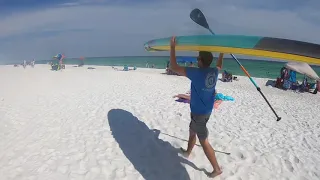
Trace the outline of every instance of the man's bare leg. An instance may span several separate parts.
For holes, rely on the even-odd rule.
[[[189,157],[196,142],[196,133],[194,132],[190,129],[189,132],[189,137],[188,146],[187,150],[186,150],[182,148],[181,149],[182,152],[185,157],[187,158]]]
[[[214,170],[210,173],[208,175],[209,177],[213,178],[221,174],[222,172],[220,168],[216,158],[214,149],[212,147],[208,141],[207,137],[205,140],[200,140],[200,142],[207,157],[213,167]]]
[[[176,95],[174,95],[173,98],[180,98],[190,100],[190,95],[180,94]]]

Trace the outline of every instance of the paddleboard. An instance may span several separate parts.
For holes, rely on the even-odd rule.
[[[311,43],[293,40],[277,38],[267,37],[254,36],[232,35],[195,35],[191,36],[176,36],[177,43],[176,48],[177,51],[210,51],[210,52],[239,54],[244,55],[261,57],[272,58],[281,60],[285,60],[303,62],[320,65],[320,45]],[[170,43],[171,37],[166,38],[155,39],[148,42],[143,45],[147,51],[166,51],[170,50]]]

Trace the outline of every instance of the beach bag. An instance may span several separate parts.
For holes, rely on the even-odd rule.
[[[275,87],[280,88],[282,87],[283,83],[283,79],[279,78],[277,78],[275,85]]]
[[[294,83],[296,82],[296,72],[291,70],[289,76],[290,76],[289,80]]]

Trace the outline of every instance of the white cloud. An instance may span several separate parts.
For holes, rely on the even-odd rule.
[[[315,23],[319,13],[311,6],[304,6],[305,14],[302,9],[296,10],[278,10],[255,8],[250,5],[250,0],[235,1],[223,1],[219,0],[212,2],[208,0],[194,1],[178,1],[172,2],[167,1],[144,4],[123,6],[118,5],[92,6],[83,6],[75,4],[48,9],[40,9],[16,14],[0,19],[0,53],[9,59],[16,60],[26,58],[48,59],[58,52],[63,52],[68,56],[110,56],[133,55],[153,55],[156,53],[146,53],[143,48],[143,43],[154,38],[158,38],[176,35],[207,34],[206,30],[193,23],[189,16],[190,11],[194,8],[198,7],[204,12],[212,29],[217,33],[222,34],[241,34],[280,37],[313,42],[320,43],[320,36],[317,35],[320,30],[320,25]]]

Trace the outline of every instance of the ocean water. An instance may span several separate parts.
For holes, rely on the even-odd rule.
[[[88,57],[84,59],[84,64],[87,65],[113,66],[122,66],[127,65],[131,67],[136,66],[137,68],[142,67],[146,67],[147,62],[150,68],[152,64],[158,69],[165,69],[169,57],[165,56],[144,56],[142,57]],[[267,61],[258,60],[238,59],[247,70],[252,77],[270,78],[273,79],[277,78],[280,74],[280,69],[284,66],[285,62]],[[246,76],[243,72],[239,67],[235,60],[227,58],[225,58],[223,66],[223,70],[226,70],[230,72],[235,75]],[[80,64],[82,60],[78,59],[64,59],[64,64]],[[315,71],[320,76],[320,66],[311,66]],[[45,64],[52,60],[44,60],[40,61],[35,62],[41,64]],[[303,79],[303,75],[297,74],[297,79],[299,80]],[[212,63],[215,65],[215,62]]]

